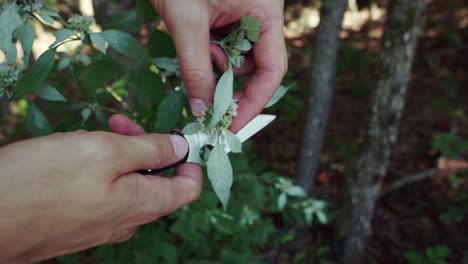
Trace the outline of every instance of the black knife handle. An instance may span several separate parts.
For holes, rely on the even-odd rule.
[[[187,153],[184,158],[172,164],[161,168],[144,170],[139,170],[137,171],[138,173],[148,175],[146,174],[155,175],[162,172],[180,165],[186,162],[188,158],[190,149],[189,151],[188,149]],[[171,134],[180,136],[186,140],[183,134],[183,133],[180,132],[176,130],[173,130],[169,133]]]

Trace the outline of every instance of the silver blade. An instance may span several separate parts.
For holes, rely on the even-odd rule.
[[[189,145],[189,154],[187,162],[191,162],[200,164],[201,165],[205,165],[200,156],[200,149],[205,145],[216,145],[217,136],[206,134],[201,132],[191,135],[186,135],[185,137]],[[244,142],[272,122],[276,117],[275,115],[262,115],[257,116],[239,131],[236,135],[242,143]],[[224,147],[227,153],[231,151],[227,143]]]
[[[236,136],[241,140],[239,141],[244,142],[272,122],[276,117],[275,115],[268,115],[262,114],[257,116],[236,134]]]

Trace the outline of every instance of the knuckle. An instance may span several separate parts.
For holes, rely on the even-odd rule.
[[[152,146],[152,150],[153,160],[158,163],[167,159],[167,149],[164,138],[163,140],[159,135],[153,134],[152,133],[149,137]]]
[[[181,74],[184,80],[187,84],[192,84],[202,82],[206,79],[204,74],[203,71],[202,71],[198,69],[182,69],[181,72]]]

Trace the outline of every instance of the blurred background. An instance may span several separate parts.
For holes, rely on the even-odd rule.
[[[247,144],[244,155],[231,157],[236,177],[229,211],[221,211],[209,186],[200,201],[140,230],[134,239],[122,244],[106,246],[51,260],[43,263],[411,263],[468,263],[468,3],[463,0],[429,1],[341,0],[298,0],[285,2],[284,29],[288,49],[289,69],[283,83],[292,87],[279,103],[266,111],[277,115],[278,119]],[[106,120],[113,113],[126,113],[150,131],[158,131],[154,124],[162,97],[176,86],[172,80],[162,82],[160,91],[150,93],[149,98],[156,98],[152,103],[140,99],[141,95],[148,95],[156,75],[160,84],[160,74],[140,76],[127,67],[129,60],[117,55],[112,62],[76,42],[61,46],[53,71],[48,79],[70,102],[48,102],[34,95],[9,102],[6,95],[0,99],[0,146],[36,135],[31,119],[30,102],[36,103],[48,120],[50,131],[97,130],[107,129]],[[93,16],[95,21],[90,30],[94,32],[110,29],[119,29],[132,35],[155,57],[175,56],[172,45],[157,17],[143,13],[145,5],[142,1],[105,1],[101,0],[61,1],[47,0],[46,3],[66,19],[73,14]],[[51,26],[33,22],[35,40],[32,51],[34,61],[55,39],[54,32],[62,26],[56,21]],[[290,190],[299,185],[309,196],[299,195]],[[278,205],[281,195],[288,198],[287,205]],[[190,119],[186,114],[180,117],[179,125]]]

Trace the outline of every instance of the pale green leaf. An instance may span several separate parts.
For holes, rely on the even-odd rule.
[[[30,101],[28,105],[27,116],[27,121],[28,127],[32,130],[34,137],[47,135],[51,133],[52,133],[52,129],[48,120],[47,119],[35,104],[31,102]]]
[[[242,143],[238,137],[230,131],[229,130],[225,130],[226,141],[229,147],[233,153],[241,153],[242,151]]]
[[[230,189],[232,185],[233,181],[233,174],[232,167],[227,154],[221,144],[217,144],[211,152],[207,162],[207,167],[208,177],[210,181],[217,196],[221,202],[225,210],[226,210],[230,194]]]
[[[302,197],[308,196],[307,195],[303,188],[299,186],[292,186],[288,188],[285,191],[289,196]]]
[[[238,43],[235,47],[241,51],[245,52],[250,50],[252,49],[252,45],[249,40],[245,39],[243,39],[242,42]]]
[[[277,204],[278,202],[278,208],[280,211],[283,210],[287,203],[287,197],[285,193],[281,193],[279,197],[278,198]]]
[[[146,51],[135,38],[128,34],[122,31],[118,30],[108,30],[101,33],[101,34],[108,43],[110,47],[111,47],[116,51],[124,55],[138,59],[147,58],[148,56]]]
[[[56,51],[55,49],[49,49],[41,55],[35,63],[31,67],[28,72],[21,77],[16,84],[13,93],[12,98],[16,98],[28,95],[42,87],[43,84],[51,70],[54,64],[54,59]]]
[[[198,122],[193,122],[188,124],[183,128],[182,133],[186,135],[190,135],[198,133],[202,128]]]
[[[49,101],[67,101],[59,91],[55,88],[47,84],[45,84],[35,92],[36,94],[37,95],[42,98]]]
[[[216,87],[214,98],[214,113],[212,118],[209,124],[209,128],[213,128],[220,122],[232,103],[233,91],[233,72],[230,64],[228,69],[220,78]]]
[[[317,213],[316,211],[316,215],[318,220],[321,224],[326,224],[328,219],[327,218],[326,214],[322,211],[318,211]]]
[[[104,37],[99,33],[89,33],[91,41],[95,46],[96,44],[97,49],[103,53],[104,54],[106,54],[106,41]]]
[[[288,91],[293,85],[291,85],[287,87],[280,85],[282,86],[278,87],[276,91],[272,97],[266,105],[265,108],[268,108],[272,106],[278,102]]]
[[[241,27],[244,31],[246,36],[250,41],[254,42],[258,41],[259,37],[260,31],[262,27],[261,23],[258,20],[251,16],[245,16],[241,18],[241,24],[240,22]]]
[[[54,33],[56,39],[49,47],[49,48],[53,48],[57,45],[66,40],[72,36],[73,36],[77,33],[76,32],[68,29],[63,29],[56,31],[55,34]]]
[[[46,23],[51,25],[54,24],[55,21],[49,14],[45,13],[39,13],[39,15]]]
[[[24,23],[24,24],[16,29],[14,35],[20,42],[22,46],[24,53],[23,62],[26,66],[29,62],[29,60],[33,44],[35,38],[35,34],[33,29],[31,25],[28,23]]]
[[[11,1],[13,2],[1,13],[0,18],[0,49],[5,49],[11,44],[12,40],[12,34],[16,28],[22,25],[22,21],[20,17],[16,11],[16,6],[15,1]]]
[[[81,112],[82,120],[82,124],[84,124],[89,118],[92,112],[90,108],[84,108]]]

